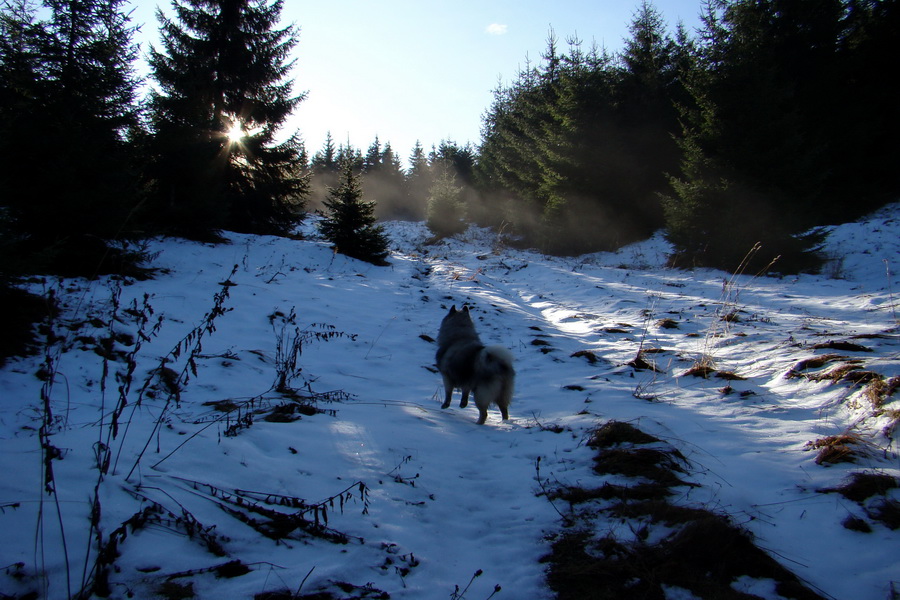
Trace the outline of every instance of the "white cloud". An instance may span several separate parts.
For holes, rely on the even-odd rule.
[[[508,26],[505,24],[492,23],[485,29],[486,33],[493,35],[503,35],[507,33]]]

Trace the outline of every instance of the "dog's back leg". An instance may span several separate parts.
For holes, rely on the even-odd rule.
[[[508,409],[512,399],[513,391],[513,381],[511,377],[504,379],[502,383],[500,393],[495,401],[501,413],[503,421],[509,419]]]
[[[462,389],[461,387],[462,395],[459,407],[464,409],[467,405],[470,392],[470,388],[464,387]]]
[[[497,401],[497,395],[500,388],[500,383],[496,378],[479,385],[474,391],[474,397],[475,403],[479,411],[479,415],[478,424],[484,424],[486,420],[489,406]]]
[[[441,408],[446,409],[450,407],[452,394],[453,390],[453,383],[451,379],[446,374],[442,374],[445,391],[445,398]]]

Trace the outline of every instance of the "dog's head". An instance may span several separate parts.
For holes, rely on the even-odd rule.
[[[447,315],[443,318],[442,324],[455,323],[465,323],[472,324],[472,320],[470,314],[468,305],[463,305],[462,310],[458,310],[454,304],[450,309]]]

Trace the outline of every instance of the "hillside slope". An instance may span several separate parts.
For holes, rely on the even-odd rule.
[[[856,473],[873,473],[895,482],[900,470],[896,448],[898,352],[896,301],[900,221],[896,205],[862,222],[831,228],[826,246],[835,276],[772,278],[663,268],[667,247],[660,237],[611,253],[561,259],[503,247],[491,232],[471,228],[462,238],[427,246],[428,231],[419,223],[390,223],[391,267],[376,267],[333,254],[308,225],[308,241],[229,234],[231,244],[215,246],[165,238],[151,243],[160,274],[146,283],[106,279],[33,282],[30,290],[56,296],[61,311],[46,331],[46,354],[8,362],[0,375],[0,548],[0,593],[65,599],[87,587],[110,597],[241,598],[551,598],[544,560],[566,529],[635,547],[669,540],[679,526],[620,514],[598,500],[573,502],[564,492],[647,480],[597,468],[597,448],[587,444],[598,427],[611,421],[629,423],[678,454],[680,484],[672,486],[668,502],[727,516],[816,595],[843,599],[884,599],[899,586],[896,568],[898,490],[885,488],[858,501],[834,491]],[[450,305],[470,305],[484,343],[505,345],[516,355],[516,396],[507,423],[493,409],[485,426],[475,425],[476,408],[441,410],[441,381],[433,366],[437,326]],[[735,594],[779,599],[774,582],[748,572],[729,583]],[[685,584],[661,581],[666,598],[691,598]]]

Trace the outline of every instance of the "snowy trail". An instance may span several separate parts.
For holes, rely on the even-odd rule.
[[[850,574],[865,572],[878,553],[865,542],[856,543],[849,554],[821,552],[835,543],[820,523],[859,511],[843,498],[812,493],[835,483],[832,474],[808,467],[810,454],[802,450],[809,441],[841,432],[852,423],[868,419],[847,415],[846,401],[854,390],[821,383],[817,394],[809,394],[810,385],[784,381],[785,374],[799,359],[816,354],[801,347],[826,339],[879,333],[891,325],[882,300],[872,303],[872,294],[853,295],[850,284],[827,282],[802,287],[800,293],[785,293],[785,285],[743,276],[729,283],[718,276],[683,284],[680,274],[636,274],[606,269],[547,268],[549,262],[528,265],[530,278],[517,277],[525,271],[482,268],[465,288],[454,282],[456,296],[475,300],[476,306],[492,305],[505,315],[503,330],[521,332],[539,326],[539,339],[552,341],[552,356],[534,354],[521,339],[517,345],[520,375],[516,409],[565,421],[575,412],[572,403],[551,408],[536,401],[538,388],[559,397],[545,382],[578,383],[597,418],[638,422],[647,431],[676,445],[699,470],[695,478],[705,486],[690,499],[730,514],[756,534],[765,546],[792,565],[799,575],[839,598],[852,598],[861,591]],[[717,393],[727,382],[676,376],[703,354],[711,355],[719,368],[740,373],[747,379],[733,382],[734,396]],[[658,363],[668,375],[637,374],[621,366],[635,356],[640,345],[667,349],[667,361]],[[563,365],[575,351],[588,349],[608,361],[597,375],[587,376],[578,365]],[[638,384],[631,376],[648,381],[664,403],[640,404],[627,392]],[[889,375],[897,373],[897,340],[895,335],[881,347]],[[672,314],[678,321],[677,334],[653,325],[653,321]],[[871,468],[897,467],[896,455],[884,462],[874,455],[864,462]],[[826,585],[821,573],[847,572],[843,585]],[[788,521],[797,535],[778,536],[778,525]],[[602,329],[620,329],[625,324],[629,334],[605,336]],[[740,317],[730,324],[718,320],[733,310]],[[555,299],[553,289],[565,291],[562,300]],[[534,280],[542,282],[543,292],[534,291]]]
[[[848,515],[868,518],[862,506],[836,495],[816,492],[863,468],[900,475],[894,443],[881,433],[897,404],[895,395],[876,416],[861,398],[859,386],[784,377],[800,360],[830,352],[812,347],[824,341],[855,341],[873,352],[838,352],[887,377],[900,375],[891,289],[884,282],[879,258],[850,252],[844,263],[859,276],[854,282],[809,276],[776,279],[663,269],[665,249],[659,237],[615,254],[560,259],[498,247],[493,234],[473,228],[462,238],[426,247],[423,224],[394,223],[389,226],[395,248],[389,268],[374,267],[333,254],[323,242],[234,235],[229,247],[159,239],[159,278],[122,287],[122,308],[146,292],[164,327],[139,351],[137,376],[144,377],[200,320],[235,264],[226,307],[196,358],[197,372],[180,392],[180,402],[163,410],[163,393],[129,405],[130,431],[112,440],[123,465],[101,484],[104,538],[139,511],[159,505],[166,511],[120,541],[111,597],[153,597],[165,582],[190,582],[196,597],[252,598],[263,591],[328,591],[338,597],[373,597],[380,589],[399,599],[446,599],[479,571],[465,598],[510,598],[551,598],[541,562],[568,506],[544,497],[545,486],[601,486],[586,439],[594,428],[609,420],[627,421],[678,449],[692,465],[686,479],[701,487],[680,488],[677,502],[725,512],[754,533],[762,546],[808,582],[839,600],[882,600],[896,581],[896,532],[879,524],[867,535],[840,526]],[[67,336],[52,405],[60,417],[51,439],[63,456],[54,461],[71,555],[69,579],[77,586],[84,560],[100,411],[98,339],[108,330],[135,333],[127,314],[110,324],[106,316],[114,281],[60,283],[65,303],[60,331]],[[0,485],[0,565],[23,564],[21,577],[0,574],[0,593],[25,593],[35,588],[48,598],[64,598],[66,571],[52,520],[45,520],[44,563],[37,564],[34,534],[41,491],[38,357],[12,363],[0,371],[0,469],[15,474]],[[450,305],[469,303],[483,342],[508,347],[516,356],[517,388],[508,423],[492,408],[486,426],[477,426],[475,407],[441,409],[441,380],[433,367],[437,326]],[[283,399],[270,391],[277,367],[276,338],[297,328],[320,333],[325,323],[342,336],[305,343],[294,383],[301,391],[348,393],[349,400],[317,403],[324,412],[288,422],[264,420]],[[336,544],[296,530],[272,538],[259,534],[263,513],[248,513],[253,523],[236,518],[231,500],[250,490],[260,505],[273,498],[293,503],[326,501],[328,526],[348,539]],[[804,444],[854,427],[881,445],[852,464],[821,467]],[[684,375],[703,356],[743,379],[700,378]],[[884,217],[878,249],[900,251],[900,224]],[[216,567],[232,559],[250,567],[242,576],[217,576]],[[855,227],[831,232],[839,245],[867,238]],[[600,519],[597,529],[633,536],[624,522]],[[659,352],[643,354],[660,372],[629,367],[640,349]],[[110,361],[114,372],[125,364],[120,353]],[[105,419],[116,394],[110,382]],[[284,319],[294,308],[297,320],[288,327]],[[114,349],[125,354],[131,347],[120,341]]]

